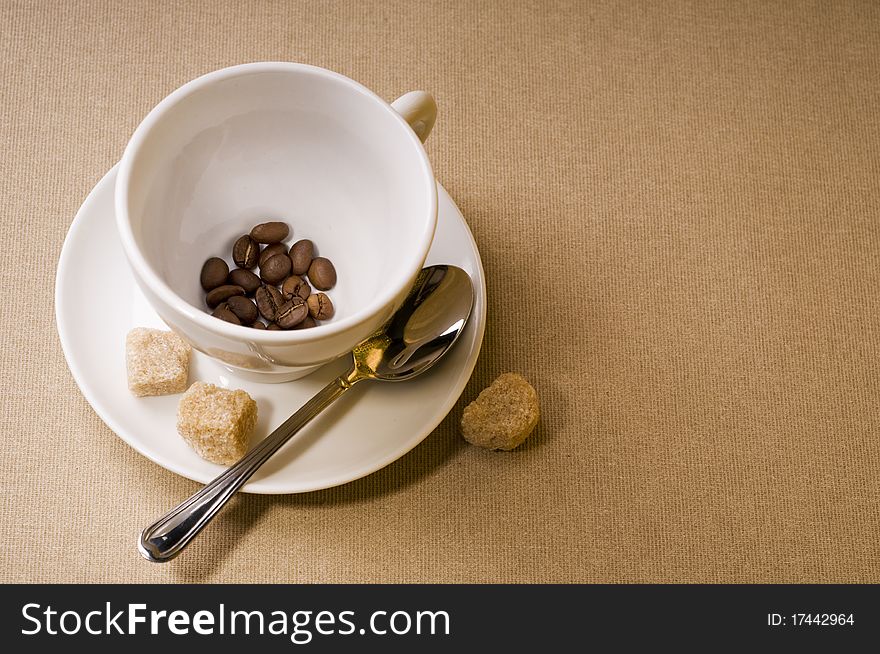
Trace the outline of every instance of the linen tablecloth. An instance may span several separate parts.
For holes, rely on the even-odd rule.
[[[880,7],[877,2],[363,2],[38,2],[1,1],[0,6],[0,233],[2,237],[2,397],[3,473],[0,483],[0,582],[880,582],[880,419],[878,349],[880,342]],[[434,93],[441,113],[426,147],[438,178],[458,203],[480,248],[488,282],[488,323],[482,354],[462,399],[440,427],[410,454],[369,477],[329,490],[297,496],[240,496],[179,560],[161,567],[142,560],[134,547],[139,529],[199,487],[149,462],[110,431],[83,398],[66,366],[53,320],[53,280],[65,233],[85,195],[118,158],[138,122],[166,94],[197,75],[229,65],[260,60],[299,61],[329,68],[354,78],[388,100],[417,87]],[[467,445],[456,432],[462,410],[496,375],[511,370],[525,374],[541,395],[542,419],[534,436],[515,452],[495,454]]]

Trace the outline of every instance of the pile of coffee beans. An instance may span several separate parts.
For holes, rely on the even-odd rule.
[[[289,226],[282,222],[267,222],[256,225],[251,231],[236,240],[232,249],[232,259],[237,267],[231,271],[225,260],[218,257],[211,257],[203,264],[199,281],[206,294],[206,304],[212,311],[211,315],[225,321],[258,329],[278,330],[301,329],[317,326],[319,320],[328,320],[334,316],[334,308],[330,299],[324,292],[334,287],[337,280],[336,269],[328,259],[317,256],[312,241],[305,239],[297,241],[289,248],[284,242],[290,234]]]

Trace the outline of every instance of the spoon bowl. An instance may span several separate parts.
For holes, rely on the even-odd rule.
[[[470,277],[462,269],[452,266],[431,266],[421,271],[404,303],[382,330],[359,344],[352,352],[354,367],[365,377],[382,381],[406,381],[420,374],[436,363],[458,338],[470,314],[474,301],[474,290]]]
[[[356,346],[352,352],[352,365],[348,372],[332,381],[246,455],[203,488],[142,531],[138,545],[141,555],[153,562],[164,562],[173,559],[193,540],[258,469],[311,420],[357,383],[366,380],[397,382],[409,380],[423,373],[437,363],[456,341],[467,323],[475,298],[472,280],[466,272],[454,266],[438,265],[422,269],[405,301],[384,327]]]

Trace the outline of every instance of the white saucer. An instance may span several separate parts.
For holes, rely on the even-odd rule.
[[[113,198],[116,166],[93,189],[75,217],[64,244],[57,273],[55,298],[57,326],[67,363],[84,396],[107,425],[137,451],[172,472],[206,484],[224,469],[197,456],[176,433],[176,410],[180,395],[145,398],[134,398],[127,389],[124,355],[125,334],[135,326],[165,327],[136,286],[123,253],[115,227]],[[342,484],[374,472],[404,455],[433,431],[457,401],[474,368],[482,342],[486,317],[486,288],[479,252],[463,217],[445,190],[438,183],[439,217],[435,239],[427,259],[428,264],[450,263],[465,269],[475,282],[476,302],[470,322],[453,350],[432,370],[416,380],[401,384],[365,383],[350,391],[293,439],[243,487],[245,492],[282,494],[317,490]],[[345,358],[324,367],[303,379],[281,384],[254,383],[233,376],[225,367],[194,351],[189,381],[201,380],[247,391],[258,403],[259,417],[254,440],[262,439],[349,364]]]

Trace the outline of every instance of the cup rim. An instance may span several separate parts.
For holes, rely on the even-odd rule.
[[[126,146],[120,161],[114,194],[114,204],[117,228],[127,258],[140,279],[169,308],[207,331],[233,340],[254,342],[270,345],[290,345],[317,342],[352,329],[373,318],[405,291],[424,264],[436,229],[438,205],[436,183],[430,163],[421,141],[406,121],[389,103],[361,84],[339,73],[313,65],[291,62],[272,61],[241,64],[210,72],[185,83],[161,100],[138,125]],[[382,289],[369,304],[353,314],[342,319],[305,330],[257,330],[219,320],[180,297],[162,278],[145,258],[135,240],[128,213],[126,198],[129,192],[129,180],[134,159],[153,128],[169,109],[204,86],[223,80],[256,73],[294,71],[332,78],[378,103],[400,125],[414,149],[423,175],[429,179],[427,210],[431,217],[426,223],[417,247],[413,248],[407,268],[412,271],[410,276]]]

